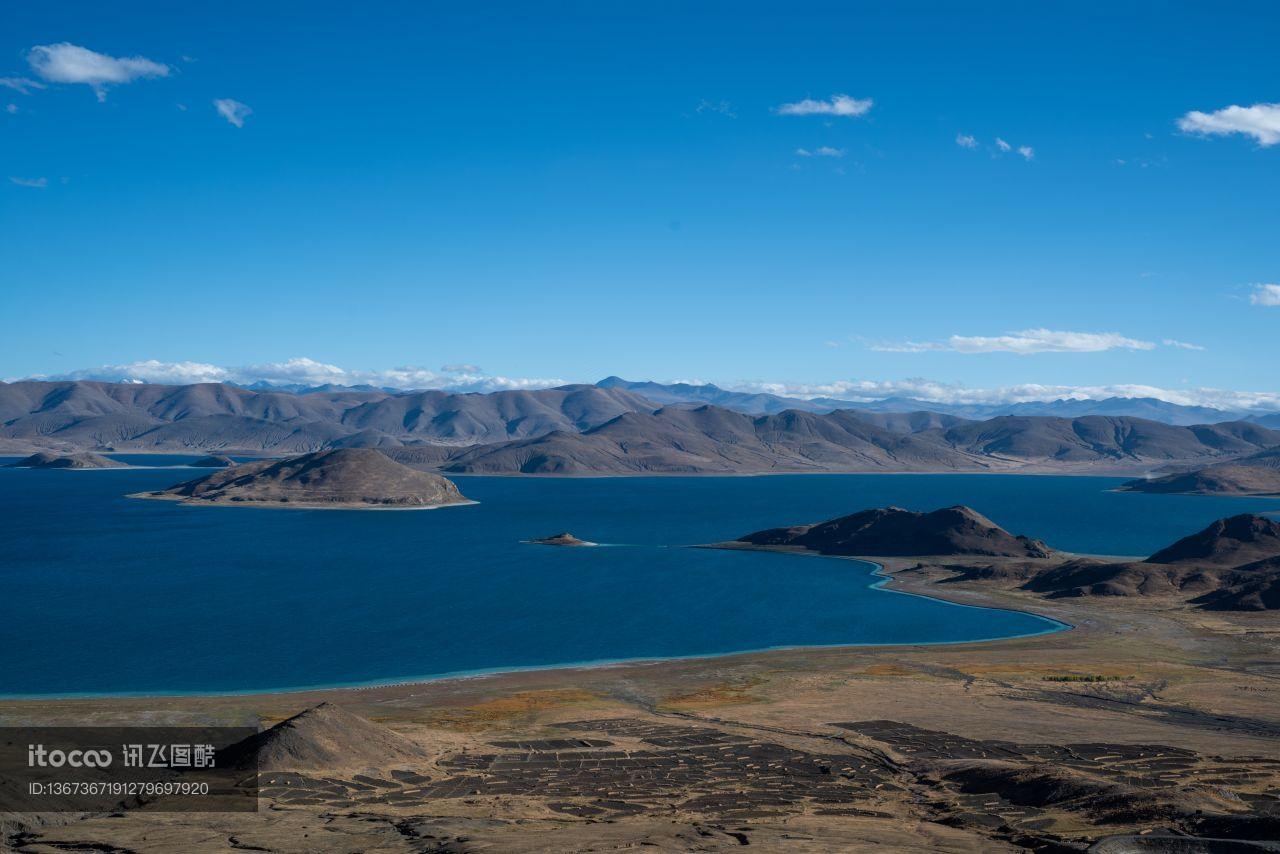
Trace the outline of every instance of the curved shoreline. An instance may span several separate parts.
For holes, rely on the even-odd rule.
[[[1074,625],[1034,612],[996,605],[983,605],[957,601],[949,598],[887,587],[895,579],[880,562],[864,558],[785,552],[768,549],[741,549],[745,551],[771,551],[782,554],[850,561],[870,566],[868,589],[932,600],[956,607],[1016,613],[1034,617],[1051,625],[1040,631],[963,640],[880,643],[800,644],[752,648],[714,653],[699,653],[670,656],[645,656],[521,666],[499,666],[426,675],[272,688],[201,691],[150,691],[39,693],[34,694],[0,693],[0,701],[27,701],[212,698],[270,696],[324,692],[347,692],[433,684],[442,682],[481,679],[509,674],[560,671],[600,670],[617,667],[654,666],[675,662],[710,661],[734,657],[787,651],[875,649],[970,645],[1033,638],[1075,629]],[[713,546],[690,546],[694,548],[709,548]]]

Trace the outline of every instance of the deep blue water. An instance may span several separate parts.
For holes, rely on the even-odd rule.
[[[830,559],[675,548],[724,539],[772,525],[815,521],[885,503],[920,509],[965,502],[1009,528],[1071,551],[1143,555],[1222,516],[1251,510],[1276,511],[1280,503],[1266,500],[1108,493],[1119,480],[1099,478],[940,475],[821,475],[720,478],[615,478],[585,479],[458,478],[460,488],[480,504],[418,512],[323,511],[198,507],[124,498],[125,493],[158,488],[200,473],[168,469],[45,471],[0,469],[0,695],[260,690],[392,680],[488,670],[638,658],[717,654],[782,646],[966,641],[1047,631],[1056,626],[1033,615],[961,606],[874,589],[870,565]],[[519,541],[565,530],[612,547],[575,550],[529,545]],[[133,455],[130,462],[172,465],[182,459]]]

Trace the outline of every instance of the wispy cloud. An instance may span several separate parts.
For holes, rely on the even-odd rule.
[[[1167,347],[1192,351],[1204,351],[1208,349],[1203,346],[1192,343],[1179,340],[1166,338],[1162,340],[1162,344]]]
[[[19,112],[18,104],[10,103],[6,105],[6,112],[12,115]]]
[[[1028,145],[1015,145],[1001,137],[996,137],[988,150],[993,157],[1000,157],[1005,154],[1016,151],[1026,162],[1035,159],[1035,151],[1033,147]],[[962,133],[958,133],[955,139],[957,146],[967,149],[974,150],[979,148],[980,142],[975,136]]]
[[[25,95],[30,94],[34,90],[39,90],[47,88],[44,85],[36,81],[23,77],[0,77],[0,86],[14,90]]]
[[[1280,284],[1256,284],[1250,298],[1250,302],[1255,305],[1269,307],[1275,307],[1280,306]]]
[[[776,108],[776,112],[780,115],[804,116],[811,115],[824,115],[850,117],[860,117],[870,111],[874,103],[872,98],[858,99],[842,94],[837,94],[826,100],[805,99],[797,102],[785,103]]]
[[[248,386],[257,383],[286,387],[311,387],[331,384],[345,386],[367,385],[380,388],[407,389],[439,388],[457,391],[486,391],[543,388],[566,384],[564,380],[553,378],[526,378],[491,375],[472,364],[445,365],[437,371],[415,366],[407,366],[378,370],[353,370],[303,357],[283,361],[231,367],[193,361],[166,362],[158,360],[146,360],[118,365],[106,365],[38,379],[87,379],[114,382],[137,382],[162,384],[229,383]]]
[[[1226,411],[1280,411],[1280,392],[1253,392],[1211,388],[1171,389],[1141,384],[1120,384],[1089,386],[1077,386],[1030,383],[988,388],[975,388],[923,378],[910,378],[896,381],[854,379],[822,383],[749,381],[724,384],[732,390],[770,393],[804,398],[827,397],[858,402],[904,397],[928,402],[958,405],[992,405],[1063,400],[1099,400],[1114,397],[1153,398],[1184,406],[1203,406]]]
[[[244,103],[231,99],[215,99],[213,103],[217,112],[231,124],[238,128],[242,128],[245,119],[254,111]]]
[[[999,336],[968,336],[952,335],[944,341],[909,342],[871,344],[870,349],[882,352],[952,352],[970,354],[1003,352],[1025,355],[1044,353],[1091,353],[1116,349],[1139,350],[1156,349],[1157,343],[1129,338],[1117,333],[1095,333],[1051,330],[1039,328],[1019,331]]]
[[[15,177],[11,176],[8,180],[18,186],[30,188],[46,188],[48,185],[48,179],[44,177],[32,178]]]
[[[825,157],[840,158],[844,156],[846,152],[845,149],[823,146],[815,149],[797,148],[795,152],[797,156],[806,157]]]
[[[1243,107],[1234,105],[1212,112],[1191,111],[1180,118],[1176,124],[1182,131],[1204,135],[1219,135],[1242,134],[1253,137],[1263,148],[1280,142],[1280,102]]]
[[[111,57],[71,43],[64,42],[55,44],[34,46],[27,54],[28,63],[36,75],[49,82],[88,85],[93,89],[99,101],[105,100],[108,86],[127,83],[138,79],[164,77],[169,74],[169,67],[141,56],[127,57]]]
[[[738,118],[730,102],[724,100],[714,101],[702,99],[695,108],[696,114],[715,114],[730,118]]]

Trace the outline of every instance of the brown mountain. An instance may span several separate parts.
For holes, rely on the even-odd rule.
[[[61,455],[49,452],[37,452],[7,467],[20,468],[53,469],[86,469],[127,467],[127,464],[93,453],[78,453]]]
[[[225,749],[219,757],[219,764],[225,767],[255,767],[264,772],[283,771],[309,771],[357,768],[419,767],[428,756],[427,752],[410,740],[326,701],[283,721],[260,733]]]
[[[954,506],[925,513],[915,512],[895,507],[868,510],[816,524],[766,530],[743,536],[737,541],[754,545],[795,547],[830,555],[900,556],[909,555],[971,555],[1042,558],[1050,557],[1051,551],[1043,542],[1011,534],[974,510],[963,506]]]
[[[1121,486],[1120,490],[1137,492],[1242,495],[1280,495],[1280,447],[1273,448],[1232,461],[1183,472],[1177,472],[1160,477],[1134,480]]]
[[[587,430],[632,409],[652,410],[655,405],[630,391],[583,385],[528,391],[500,391],[487,394],[460,394],[436,391],[395,394],[379,391],[332,390],[298,394],[252,390],[216,383],[179,386],[79,381],[55,382],[0,383],[0,439],[137,449],[188,449],[305,452],[354,441],[361,447],[418,442],[464,445],[536,436],[557,430]]]
[[[312,453],[284,460],[266,460],[243,464],[179,484],[166,490],[135,496],[205,503],[273,506],[389,508],[431,507],[467,502],[454,484],[446,478],[406,467],[371,449],[339,449]]]
[[[1121,471],[1151,464],[1207,465],[1234,460],[1280,444],[1280,432],[1248,421],[1181,427],[1130,417],[1090,416],[1075,418],[1010,416],[976,422],[929,412],[888,413],[839,410],[823,414],[792,410],[752,416],[713,405],[657,407],[627,389],[577,385],[545,390],[463,394],[434,391],[393,394],[382,391],[321,390],[298,394],[250,390],[221,384],[170,386],[84,382],[20,382],[0,385],[0,443],[135,449],[240,451],[296,454],[331,448],[376,448],[417,457],[414,465],[458,472],[577,474],[929,471]]]
[[[696,408],[666,407],[655,412],[630,412],[582,433],[557,432],[532,439],[480,446],[456,453],[441,469],[461,473],[527,473],[550,474],[603,473],[737,473],[829,471],[947,471],[1070,470],[1124,467],[1157,460],[1222,458],[1252,451],[1280,438],[1280,433],[1243,422],[1183,428],[1135,419],[1096,416],[1078,419],[1007,417],[984,422],[949,423],[927,418],[888,417],[845,410],[822,414],[793,411],[753,417],[709,405]]]

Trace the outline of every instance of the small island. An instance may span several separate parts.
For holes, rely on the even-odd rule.
[[[415,470],[394,461],[374,449],[338,449],[315,452],[282,460],[262,460],[235,466],[158,491],[136,494],[130,497],[169,500],[194,505],[214,505],[343,509],[425,509],[444,506],[473,503],[462,495],[453,482],[441,476]]]
[[[229,468],[238,464],[233,459],[225,455],[217,454],[206,456],[189,463],[189,467],[202,468]]]
[[[537,544],[553,546],[567,546],[572,547],[595,546],[599,544],[593,542],[582,540],[568,532],[562,532],[551,536],[533,539],[525,541],[532,544]]]
[[[8,466],[12,468],[55,469],[99,469],[128,467],[127,464],[95,453],[87,452],[61,455],[50,452],[38,452]]]

